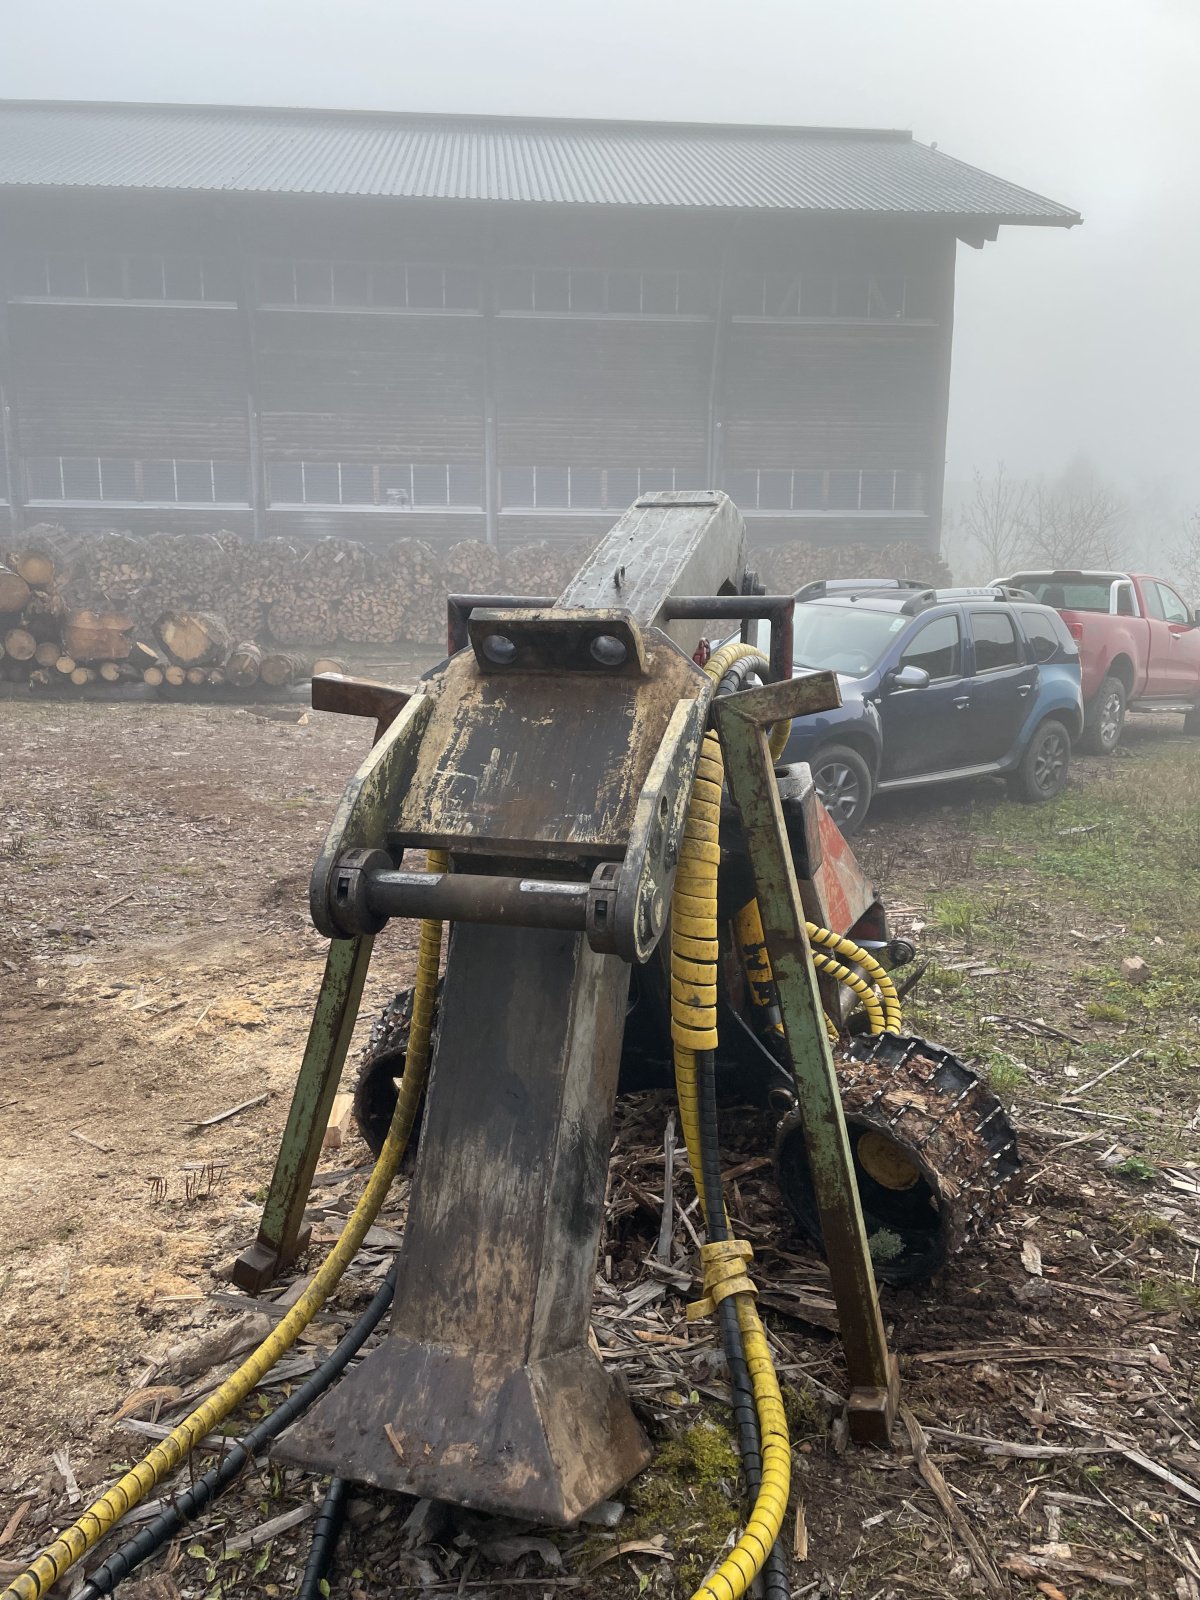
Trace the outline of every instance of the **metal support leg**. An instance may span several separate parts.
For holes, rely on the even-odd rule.
[[[457,923],[451,935],[439,1023],[389,1336],[281,1438],[277,1458],[382,1487],[554,1525],[568,1524],[646,1465],[649,1450],[620,1386],[589,1347],[588,1333],[629,971],[618,957],[592,952],[581,934]]]
[[[247,1292],[257,1294],[306,1248],[311,1230],[302,1230],[303,1216],[320,1150],[358,1012],[373,944],[371,937],[332,940],[306,1047],[256,1241],[234,1261],[233,1280]]]
[[[830,685],[823,677],[769,686],[713,701],[731,796],[740,813],[796,1083],[796,1089],[851,1387],[849,1419],[850,1436],[860,1442],[887,1444],[898,1399],[898,1372],[887,1345],[861,1210],[836,1073],[825,1028],[821,1000],[767,740],[767,728],[781,716],[827,707]]]

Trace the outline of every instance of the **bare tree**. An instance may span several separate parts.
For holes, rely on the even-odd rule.
[[[1033,499],[1033,490],[1028,482],[1010,477],[1003,462],[999,462],[993,476],[987,477],[977,468],[973,474],[973,494],[957,515],[959,529],[987,568],[985,577],[989,580],[1005,576],[1021,563],[1026,553],[1029,510]]]
[[[1170,573],[1187,601],[1192,605],[1200,604],[1200,511],[1194,511],[1185,517],[1179,539],[1167,552]]]
[[[1120,563],[1123,558],[1125,506],[1117,494],[1101,483],[1071,487],[1038,485],[1028,498],[1024,544],[1029,559],[1053,568],[1111,567]]]

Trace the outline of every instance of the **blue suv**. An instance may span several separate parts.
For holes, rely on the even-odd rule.
[[[965,778],[1005,775],[1022,799],[1035,803],[1051,799],[1065,787],[1072,743],[1084,728],[1078,649],[1057,611],[1012,588],[922,589],[892,579],[811,583],[797,593],[794,632],[795,671],[832,670],[838,674],[843,703],[837,710],[795,720],[783,760],[809,763],[819,795],[845,835],[862,825],[876,793]]]

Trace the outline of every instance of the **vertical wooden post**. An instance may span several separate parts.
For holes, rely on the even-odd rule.
[[[951,365],[957,240],[951,233],[947,257],[939,261],[936,340],[937,354],[935,381],[938,386],[934,401],[928,466],[926,470],[925,499],[930,542],[933,551],[940,550]]]
[[[719,489],[722,468],[721,435],[722,420],[721,409],[728,316],[728,275],[730,248],[727,241],[722,247],[716,299],[707,406],[706,465],[706,486],[711,489]]]
[[[493,241],[489,230],[485,249],[487,253],[481,270],[483,299],[484,333],[483,454],[483,495],[485,518],[485,540],[492,549],[499,549],[499,532],[498,519],[500,499],[495,390],[495,279],[492,265]]]
[[[23,466],[20,449],[15,377],[9,328],[9,307],[11,276],[9,258],[0,259],[0,442],[7,467],[7,490],[11,537],[17,537],[25,528]]]
[[[256,323],[257,281],[254,263],[239,232],[237,239],[238,257],[238,308],[241,322],[246,385],[247,463],[253,539],[258,540],[266,536],[267,483],[262,444]]]

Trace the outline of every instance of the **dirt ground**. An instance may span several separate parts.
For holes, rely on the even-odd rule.
[[[751,1239],[798,1450],[788,1537],[795,1595],[857,1597],[1124,1593],[1200,1600],[1199,1182],[1195,1164],[1200,1110],[1200,747],[1167,721],[1136,724],[1115,761],[1078,763],[1063,800],[1031,812],[991,785],[887,803],[861,842],[894,914],[933,963],[907,1009],[912,1026],[978,1064],[1014,1109],[1026,1162],[1024,1195],[988,1236],[922,1291],[884,1291],[884,1308],[920,1447],[900,1428],[894,1454],[845,1450],[832,1423],[844,1385],[823,1267],[786,1221],[769,1170],[770,1130],[756,1114],[732,1118],[725,1145],[738,1230]],[[337,795],[367,746],[366,725],[291,708],[0,702],[0,1324],[6,1356],[0,1394],[0,1562],[20,1563],[149,1443],[153,1406],[114,1416],[138,1385],[175,1384],[157,1403],[167,1424],[212,1380],[187,1355],[238,1315],[224,1271],[255,1228],[322,968],[324,944],[307,922],[307,876]],[[656,1466],[623,1493],[621,1522],[552,1536],[366,1494],[355,1501],[330,1584],[336,1596],[580,1589],[585,1595],[688,1594],[720,1552],[739,1510],[722,1364],[708,1333],[684,1322],[695,1258],[682,1176],[669,1264],[656,1270],[668,1101],[654,1094],[621,1102],[594,1327],[604,1358],[623,1374],[657,1449]],[[298,1472],[254,1471],[153,1569],[142,1595],[288,1594],[294,1588],[319,1487]],[[358,1140],[321,1162],[313,1265],[359,1191],[369,1159]],[[376,1285],[390,1257],[385,1234],[350,1273],[332,1313],[300,1347],[309,1367]],[[368,984],[366,1019],[407,977],[409,955],[385,935]],[[238,1534],[289,1510],[301,1520],[258,1550],[238,1546]],[[278,1403],[279,1387],[255,1395],[231,1432]],[[1145,982],[1127,981],[1120,961],[1138,953],[1149,963]],[[381,1224],[402,1225],[403,1184]],[[202,1122],[267,1096],[206,1129]]]

